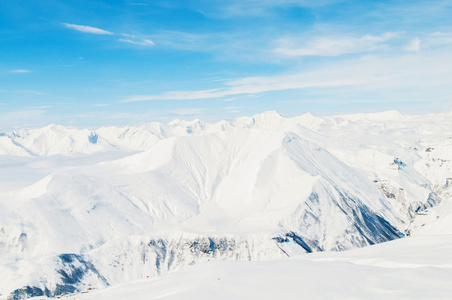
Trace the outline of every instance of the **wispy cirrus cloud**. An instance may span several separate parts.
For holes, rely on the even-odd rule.
[[[219,39],[224,38],[221,34],[200,34],[181,31],[161,30],[156,33],[151,35],[150,34],[150,39],[158,41],[158,45],[165,47],[179,50],[198,51],[209,51],[219,46],[215,44],[217,44]]]
[[[143,46],[153,46],[156,44],[151,40],[138,37],[136,35],[123,33],[119,34],[109,31],[94,27],[90,26],[71,24],[65,23],[61,23],[68,28],[82,32],[100,35],[115,35],[125,37],[123,38],[119,38],[118,41],[131,44]]]
[[[68,28],[78,31],[88,33],[102,35],[112,35],[115,34],[109,31],[94,27],[84,25],[80,25],[65,23],[62,24]]]
[[[138,95],[129,97],[119,101],[123,103],[144,101],[167,100],[188,100],[201,99],[220,98],[226,96],[246,94],[257,94],[272,91],[278,91],[294,89],[300,89],[314,87],[330,87],[337,86],[352,85],[358,83],[354,80],[341,79],[323,80],[310,80],[305,77],[303,73],[291,76],[258,77],[257,81],[247,83],[251,78],[226,82],[227,87],[215,89],[194,91],[171,91],[158,95]]]
[[[336,38],[324,37],[316,37],[306,42],[298,38],[291,37],[277,40],[278,47],[274,50],[277,54],[281,54],[287,56],[337,56],[345,54],[369,52],[387,47],[387,41],[398,36],[399,34],[395,32],[387,32],[379,36],[371,35],[365,35],[359,38],[351,37]]]
[[[433,33],[432,33],[427,37],[423,39],[423,44],[427,47],[434,47],[451,45],[452,43],[452,33],[448,32],[435,32]]]
[[[33,71],[26,69],[15,69],[17,70],[12,70],[9,72],[14,73],[29,73]]]
[[[166,92],[162,94],[158,95],[138,95],[129,97],[120,101],[120,102],[124,103],[131,102],[150,101],[155,100],[186,100],[201,99],[221,97],[228,94],[227,92],[220,89],[213,89],[209,90],[189,91],[174,91]]]
[[[125,37],[117,40],[126,43],[137,45],[146,46],[155,46],[155,44],[152,40],[144,38],[137,37],[137,36],[133,34],[121,33],[120,36]]]
[[[144,46],[154,46],[155,44],[154,42],[148,39],[144,39],[140,41],[136,41],[129,39],[118,39],[119,41],[132,44]]]
[[[160,94],[148,95],[136,95],[128,97],[120,101],[124,103],[131,102],[165,100],[185,100],[225,98],[227,100],[242,95],[252,96],[270,92],[293,90],[304,90],[310,93],[315,92],[329,94],[328,89],[340,90],[347,94],[356,95],[362,92],[389,93],[394,93],[394,89],[412,90],[414,94],[420,91],[435,89],[442,90],[452,90],[449,86],[452,75],[448,64],[444,62],[449,52],[447,48],[440,51],[420,53],[415,55],[411,54],[386,56],[369,55],[350,58],[329,64],[327,69],[322,65],[312,69],[289,75],[280,75],[247,77],[225,81],[217,88],[205,90],[185,91],[168,91]]]

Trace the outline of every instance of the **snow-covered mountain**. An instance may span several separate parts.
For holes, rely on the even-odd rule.
[[[218,299],[223,300],[236,299],[243,300],[266,299],[346,299],[389,299],[393,300],[408,299],[450,299],[452,288],[450,281],[452,277],[452,236],[432,235],[400,239],[377,245],[341,252],[320,252],[283,259],[266,261],[215,261],[205,262],[154,278],[147,278],[121,284],[104,289],[72,295],[62,299],[87,300],[107,299],[112,300],[132,299],[137,300],[177,300]]]
[[[423,230],[423,224],[441,222],[440,215],[428,209],[450,200],[452,192],[452,114],[409,116],[392,111],[383,113],[320,117],[309,114],[287,119],[274,112],[213,123],[176,120],[168,124],[151,123],[138,127],[105,127],[97,130],[71,129],[55,125],[0,134],[0,274],[0,299],[22,299],[30,296],[55,295],[101,287],[163,274],[185,266],[208,260],[268,260],[312,252],[345,250],[397,239]]]

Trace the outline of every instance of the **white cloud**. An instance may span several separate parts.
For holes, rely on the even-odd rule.
[[[442,46],[447,46],[451,44],[452,44],[452,33],[439,32],[435,32],[429,35],[431,36],[429,37],[424,38],[422,43],[423,47],[424,48],[428,48]]]
[[[141,41],[135,41],[128,39],[117,39],[122,42],[134,44],[138,45],[147,46],[153,46],[156,44],[152,41],[147,39],[145,39]]]
[[[154,40],[158,41],[158,46],[166,47],[179,50],[198,51],[208,51],[219,48],[219,40],[225,39],[224,35],[219,34],[195,34],[186,32],[176,31],[172,31],[164,30],[149,36]]]
[[[131,38],[136,38],[136,36],[132,34],[130,34],[122,33],[119,35]]]
[[[9,72],[14,73],[30,73],[31,71],[32,70],[22,69],[18,69],[16,70],[12,70]]]
[[[120,102],[137,102],[141,101],[164,100],[182,100],[203,99],[207,98],[222,97],[220,96],[214,96],[218,93],[219,89],[211,89],[213,90],[190,91],[176,91],[166,92],[160,95],[139,95],[128,97]]]
[[[130,96],[120,102],[128,102],[162,100],[181,100],[208,99],[226,97],[235,97],[239,95],[251,96],[267,92],[302,89],[309,93],[320,93],[327,94],[332,92],[326,88],[332,88],[336,91],[340,90],[350,95],[354,95],[362,91],[375,91],[381,94],[391,91],[394,95],[397,91],[411,91],[421,97],[420,92],[430,90],[436,87],[442,93],[452,89],[447,87],[452,79],[452,73],[448,64],[443,63],[450,55],[448,49],[441,49],[440,51],[420,53],[420,55],[413,55],[409,54],[379,57],[374,55],[355,57],[333,63],[329,63],[327,67],[321,64],[317,68],[289,75],[261,76],[240,78],[223,82],[218,88],[206,90],[186,91],[170,91],[159,94]],[[401,92],[406,96],[409,92]]]
[[[404,48],[404,50],[409,51],[417,52],[420,51],[421,47],[421,43],[420,39],[416,37],[417,38],[412,39]]]
[[[116,35],[112,32],[101,29],[89,26],[70,24],[66,23],[62,23],[68,28],[70,28],[79,31],[83,32],[88,33],[103,35]],[[118,39],[118,41],[126,43],[144,46],[154,46],[155,44],[152,40],[148,39],[142,39],[136,38],[138,37],[132,34],[122,33],[117,35],[122,36],[126,38]]]
[[[317,37],[307,42],[307,43],[297,38],[285,38],[277,41],[280,46],[274,52],[287,56],[336,56],[346,54],[368,52],[384,48],[388,46],[385,42],[398,36],[398,33],[391,32],[387,32],[379,36],[365,35],[359,38],[348,37],[340,38]],[[298,44],[304,44],[301,46]]]
[[[434,32],[429,35],[433,36],[446,36],[449,34],[442,32]]]
[[[325,79],[311,80],[303,74],[296,74],[298,75],[284,76],[260,77],[245,78],[238,80],[226,82],[227,88],[195,91],[172,91],[157,95],[143,95],[131,96],[119,102],[133,102],[159,100],[186,100],[203,99],[216,98],[233,95],[248,94],[257,94],[265,92],[307,88],[314,87],[330,87],[337,86],[352,85],[358,83],[354,80],[342,79],[323,80]]]
[[[112,35],[115,33],[101,29],[89,26],[81,25],[77,25],[73,24],[63,23],[63,25],[64,25],[68,28],[87,33],[97,34],[102,35]]]
[[[222,101],[228,102],[236,100],[238,97],[233,97],[231,98],[225,99]]]

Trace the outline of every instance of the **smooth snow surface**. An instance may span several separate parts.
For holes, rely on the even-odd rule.
[[[218,268],[231,276],[236,270],[243,282],[253,273],[257,279],[274,278],[274,290],[266,283],[268,295],[291,293],[285,282],[301,285],[294,275],[324,290],[317,278],[325,277],[332,290],[339,289],[348,276],[366,287],[366,281],[353,272],[375,273],[374,284],[370,282],[368,292],[382,293],[391,291],[388,264],[385,256],[376,264],[360,264],[359,261],[372,261],[376,254],[372,249],[383,249],[390,256],[401,249],[419,248],[422,253],[434,252],[440,235],[450,242],[452,223],[452,114],[409,116],[391,110],[385,113],[319,117],[308,114],[293,118],[284,118],[274,111],[211,124],[199,120],[189,121],[176,120],[168,124],[151,123],[138,127],[106,127],[95,130],[67,128],[55,125],[0,134],[0,275],[0,299],[24,299],[31,296],[51,296],[102,288],[143,279],[162,284],[155,292],[193,295],[210,289],[202,285],[203,278]],[[440,279],[450,268],[444,260],[421,262],[414,256],[412,261],[394,260],[397,272],[413,281],[405,287]],[[183,288],[173,290],[164,286],[183,279],[185,275],[199,281],[192,292]],[[343,253],[307,254],[313,252],[350,250],[383,242],[389,243]],[[416,270],[431,268],[425,273],[404,274],[407,265],[421,265]],[[218,263],[219,260],[260,261],[251,263],[240,262]],[[335,262],[325,264],[314,259],[318,256]],[[301,294],[315,293],[314,288],[305,287]],[[353,253],[361,254],[366,257],[356,261]],[[276,277],[286,269],[287,277]],[[339,269],[350,270],[342,277]],[[446,288],[437,290],[439,297]]]
[[[452,292],[451,280],[452,276],[452,236],[424,236],[403,239],[350,251],[309,254],[283,260],[260,262],[252,262],[234,261],[201,263],[161,277],[143,280],[85,294],[78,295],[74,298],[78,300],[104,299],[113,300],[132,299],[136,300],[169,299],[318,299],[449,299]]]

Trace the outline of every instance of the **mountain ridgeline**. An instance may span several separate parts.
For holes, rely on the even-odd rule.
[[[452,140],[448,130],[452,127],[451,114],[409,116],[391,111],[385,113],[319,117],[308,114],[292,118],[285,118],[274,112],[212,123],[176,120],[168,124],[152,123],[137,127],[105,127],[94,130],[69,128],[55,125],[0,134],[0,273],[0,299],[25,299],[32,296],[52,296],[88,290],[159,275],[193,264],[213,260],[267,260],[321,251],[341,251],[380,243],[410,235],[423,225],[421,220],[432,207],[451,197]]]

